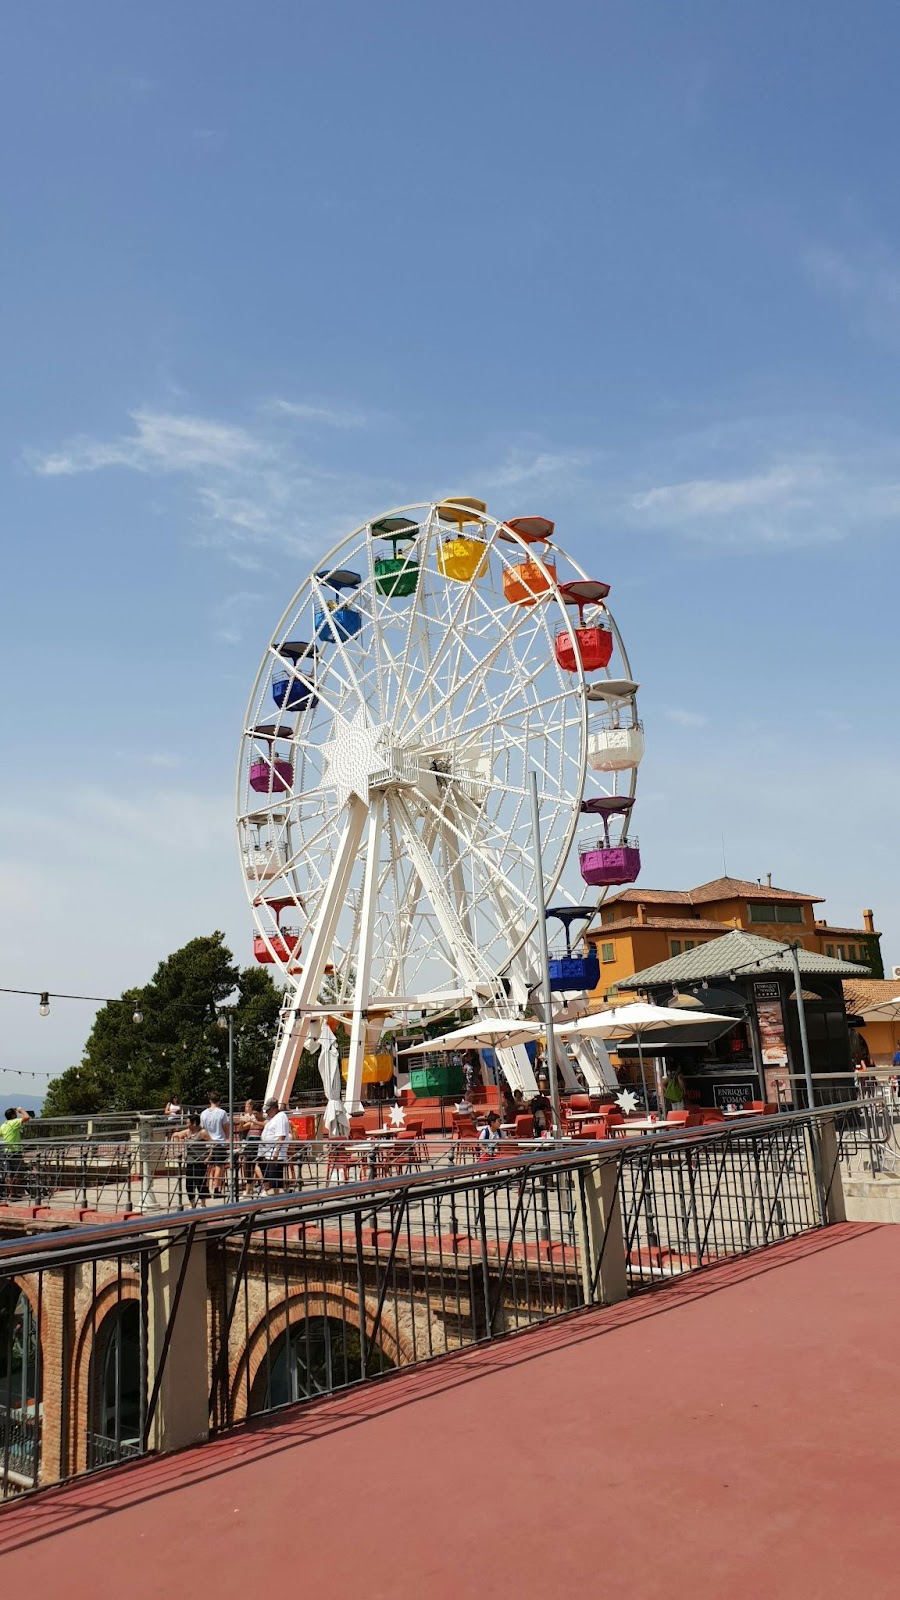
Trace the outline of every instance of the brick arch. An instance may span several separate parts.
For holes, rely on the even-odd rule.
[[[359,1296],[349,1288],[338,1290],[330,1285],[317,1285],[299,1290],[282,1299],[258,1318],[241,1350],[230,1364],[230,1406],[233,1421],[247,1418],[247,1398],[252,1392],[268,1350],[287,1332],[290,1326],[313,1317],[332,1317],[359,1328],[361,1320]],[[411,1342],[392,1320],[383,1314],[378,1341],[387,1358],[396,1366],[408,1365],[413,1359]],[[377,1302],[368,1299],[364,1302],[367,1336],[372,1336]]]
[[[96,1416],[99,1399],[97,1365],[93,1358],[102,1348],[112,1322],[118,1311],[127,1304],[141,1301],[138,1277],[116,1275],[98,1289],[96,1294],[84,1310],[77,1326],[72,1359],[70,1436],[73,1456],[72,1469],[79,1472],[86,1471],[88,1466],[88,1421],[92,1411]],[[95,1392],[93,1409],[89,1403],[92,1386]]]

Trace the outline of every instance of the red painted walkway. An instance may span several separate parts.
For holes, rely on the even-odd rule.
[[[51,1493],[0,1514],[3,1589],[35,1600],[180,1597],[237,1600],[260,1594],[315,1594],[325,1600],[441,1600],[613,1595],[628,1600],[774,1600],[893,1600],[900,1592],[900,1440],[895,1397],[900,1379],[900,1228],[844,1226],[703,1274],[612,1310],[582,1315],[292,1413],[291,1419]]]

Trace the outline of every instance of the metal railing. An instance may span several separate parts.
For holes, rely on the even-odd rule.
[[[181,1406],[194,1405],[194,1433],[221,1433],[255,1416],[477,1344],[605,1300],[654,1288],[666,1280],[826,1224],[837,1175],[839,1129],[855,1113],[838,1108],[690,1131],[487,1155],[483,1147],[455,1147],[454,1160],[412,1171],[360,1173],[361,1181],[190,1212],[36,1235],[0,1246],[0,1308],[5,1307],[7,1393],[27,1396],[27,1427],[8,1409],[0,1419],[0,1496],[82,1474],[154,1449],[172,1448]],[[20,1347],[29,1316],[38,1339],[29,1370]],[[177,1374],[193,1362],[186,1394]]]

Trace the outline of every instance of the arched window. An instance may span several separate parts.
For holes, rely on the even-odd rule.
[[[37,1481],[39,1458],[40,1400],[40,1356],[36,1321],[28,1298],[15,1282],[7,1282],[0,1290],[0,1468],[3,1495],[18,1487],[30,1486]]]
[[[93,1386],[94,1416],[89,1439],[89,1464],[94,1467],[137,1456],[141,1448],[141,1372],[139,1307],[136,1301],[125,1301],[109,1316],[101,1329],[95,1361],[95,1378]]]
[[[307,1318],[293,1325],[274,1343],[268,1356],[263,1359],[255,1387],[253,1411],[266,1411],[301,1400],[327,1393],[358,1381],[361,1376],[362,1355],[359,1330],[339,1318],[320,1316]],[[368,1370],[370,1375],[390,1370],[395,1364],[377,1347],[371,1354]]]

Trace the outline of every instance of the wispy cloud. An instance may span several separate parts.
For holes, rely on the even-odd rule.
[[[265,595],[255,591],[241,590],[226,597],[217,604],[214,614],[214,626],[213,637],[224,644],[239,644],[244,636],[244,626],[246,615],[266,599]]]
[[[698,712],[684,708],[670,708],[664,713],[669,720],[683,727],[696,728],[708,726],[708,717]]]
[[[371,420],[370,415],[358,410],[331,407],[318,404],[292,401],[281,398],[275,398],[265,403],[264,409],[273,414],[303,422],[341,429],[363,428],[368,426]]]
[[[479,474],[478,481],[488,488],[513,488],[525,484],[548,484],[563,478],[569,479],[573,473],[583,467],[590,458],[587,452],[562,452],[545,449],[526,450],[516,449],[509,452],[499,465]]]
[[[288,439],[270,415],[267,425],[258,415],[252,427],[208,416],[145,407],[129,413],[131,428],[106,440],[80,435],[49,451],[26,450],[25,465],[40,477],[58,480],[117,469],[162,478],[183,478],[189,487],[194,542],[223,553],[237,565],[253,571],[258,564],[253,546],[270,545],[295,553],[319,545],[343,527],[352,528],[371,510],[373,485],[366,487],[351,473],[334,471],[324,464],[321,445],[308,462],[300,457],[296,429]],[[374,503],[378,503],[384,491],[376,487]]]
[[[900,340],[900,260],[894,252],[881,245],[867,243],[852,252],[825,245],[816,245],[807,250],[803,259],[805,268],[817,288],[845,305],[855,323],[871,336],[893,344]]]
[[[134,430],[108,441],[99,441],[80,436],[69,441],[58,451],[46,453],[29,452],[26,458],[34,470],[43,476],[66,476],[118,467],[145,472],[194,472],[206,468],[225,470],[239,469],[248,463],[273,459],[273,447],[245,429],[208,418],[145,410],[129,412]]]
[[[900,450],[874,450],[854,452],[826,451],[803,453],[769,462],[753,470],[718,476],[703,476],[667,482],[626,495],[624,512],[634,528],[663,532],[699,542],[735,546],[805,546],[835,542],[865,532],[876,531],[895,521],[900,506]]]

